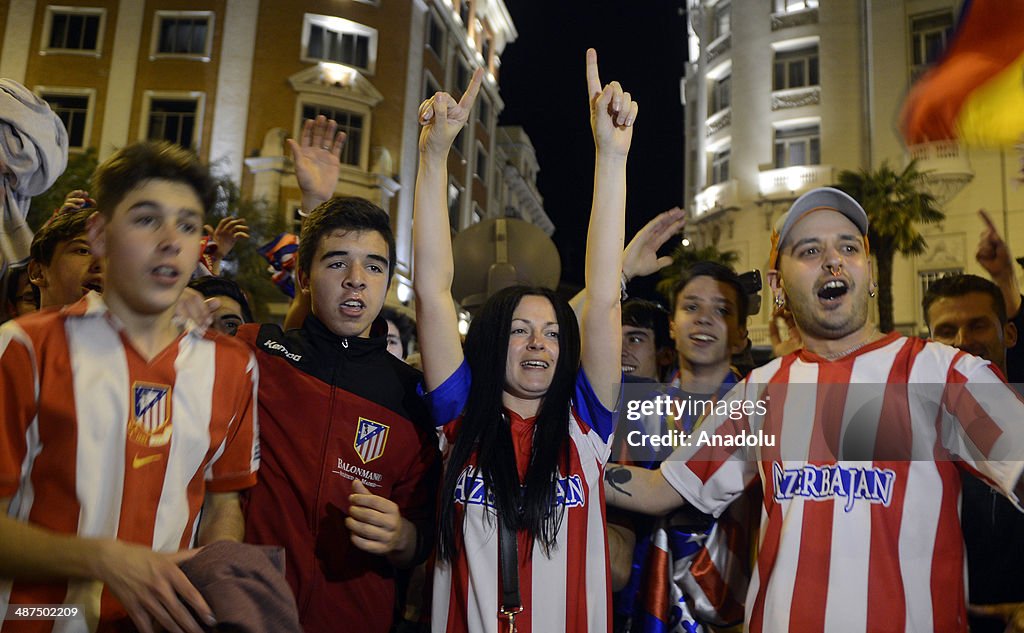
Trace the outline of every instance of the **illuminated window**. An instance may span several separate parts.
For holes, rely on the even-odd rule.
[[[66,51],[98,53],[101,43],[105,13],[104,9],[100,8],[57,6],[48,6],[44,24],[46,45],[45,50],[49,52],[62,52]]]
[[[818,0],[772,0],[775,13],[790,13],[818,7]]]
[[[150,95],[148,101],[148,111],[146,133],[146,140],[165,140],[198,152],[200,130],[201,108],[202,98],[189,96],[177,97],[163,97]]]
[[[713,40],[731,33],[731,4],[727,2],[718,4],[714,10],[713,33]]]
[[[91,97],[90,93],[78,94],[68,94],[56,91],[40,90],[40,95],[64,124],[68,135],[68,145],[70,150],[81,150],[87,148],[89,141],[89,130]]]
[[[816,45],[795,50],[783,51],[776,51],[773,69],[773,90],[779,90],[819,85],[818,45]]]
[[[322,115],[337,122],[339,131],[345,132],[346,136],[340,159],[343,164],[359,167],[364,133],[364,119],[362,115],[339,108],[320,104],[304,103],[302,107],[302,120],[309,119],[314,119],[318,116]]]
[[[775,133],[774,156],[774,166],[778,168],[802,165],[820,165],[820,129],[818,125],[796,127],[777,129]]]
[[[212,42],[213,30],[212,26],[213,16],[212,12],[158,11],[155,16],[153,41],[154,39],[153,56],[161,56],[188,57],[209,59]]]
[[[713,153],[711,164],[711,184],[718,184],[729,180],[730,148],[727,147],[722,150]]]
[[[713,114],[730,107],[730,93],[731,75],[727,75],[714,82],[711,91],[709,112]]]
[[[375,65],[378,34],[377,30],[342,18],[305,13],[303,38],[302,59],[306,61],[324,61],[342,64],[373,73]]]
[[[946,48],[953,30],[953,15],[951,11],[911,17],[911,34],[912,62],[915,67],[933,64],[939,59]]]

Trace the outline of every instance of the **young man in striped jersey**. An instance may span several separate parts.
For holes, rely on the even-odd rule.
[[[768,278],[777,304],[789,305],[805,347],[756,370],[730,394],[731,402],[762,405],[704,422],[720,441],[760,432],[777,439],[774,445],[734,446],[727,441],[683,447],[657,471],[608,472],[610,503],[658,514],[688,502],[703,512],[719,515],[751,483],[763,489],[759,551],[746,602],[746,628],[751,631],[957,631],[966,630],[963,543],[958,514],[961,469],[981,476],[1019,505],[1024,454],[1024,406],[985,361],[940,344],[878,332],[868,318],[868,301],[875,292],[868,252],[866,213],[850,196],[827,187],[806,193],[775,225]]]
[[[216,201],[215,185],[206,167],[188,152],[166,143],[141,143],[121,149],[96,170],[93,190],[103,205],[88,223],[91,248],[108,270],[103,296],[91,292],[72,305],[19,318],[0,327],[0,613],[27,604],[64,604],[78,608],[81,618],[69,621],[6,621],[2,631],[90,631],[134,626],[144,633],[160,630],[200,633],[197,619],[214,625],[212,610],[176,565],[193,554],[188,549],[223,539],[240,540],[244,532],[237,491],[255,484],[258,455],[254,410],[257,371],[252,353],[232,339],[182,326],[172,317],[198,256],[204,215]]]

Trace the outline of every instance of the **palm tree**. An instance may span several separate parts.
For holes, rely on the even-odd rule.
[[[894,329],[892,286],[893,262],[896,252],[905,255],[919,255],[924,253],[927,245],[925,238],[918,232],[918,224],[940,223],[945,217],[934,196],[927,192],[925,172],[918,171],[916,161],[912,161],[898,174],[885,162],[876,170],[861,169],[857,171],[845,170],[839,173],[837,187],[849,194],[861,203],[869,218],[869,245],[877,260],[879,325],[882,332],[890,332]]]
[[[734,251],[720,251],[712,244],[697,248],[680,244],[675,249],[672,254],[673,262],[661,271],[661,278],[655,287],[658,292],[668,299],[669,305],[673,303],[672,290],[681,277],[684,270],[701,261],[713,261],[730,267],[734,266],[738,259],[738,253]]]

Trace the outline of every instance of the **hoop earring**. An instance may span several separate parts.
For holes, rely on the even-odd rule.
[[[873,283],[870,288],[869,291],[869,297],[871,298],[875,298],[877,294],[877,287],[878,287],[876,283]]]

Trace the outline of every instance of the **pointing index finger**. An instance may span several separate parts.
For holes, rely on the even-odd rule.
[[[591,48],[586,51],[586,70],[588,89],[588,95],[592,98],[602,92],[601,84],[597,62],[597,54],[595,49]]]
[[[484,72],[482,68],[478,68],[474,73],[470,83],[459,102],[459,107],[466,109],[471,108],[475,101],[482,82]]]
[[[998,231],[993,222],[991,218],[988,214],[984,209],[979,209],[978,213],[982,220],[986,225],[987,230],[998,235]]]

